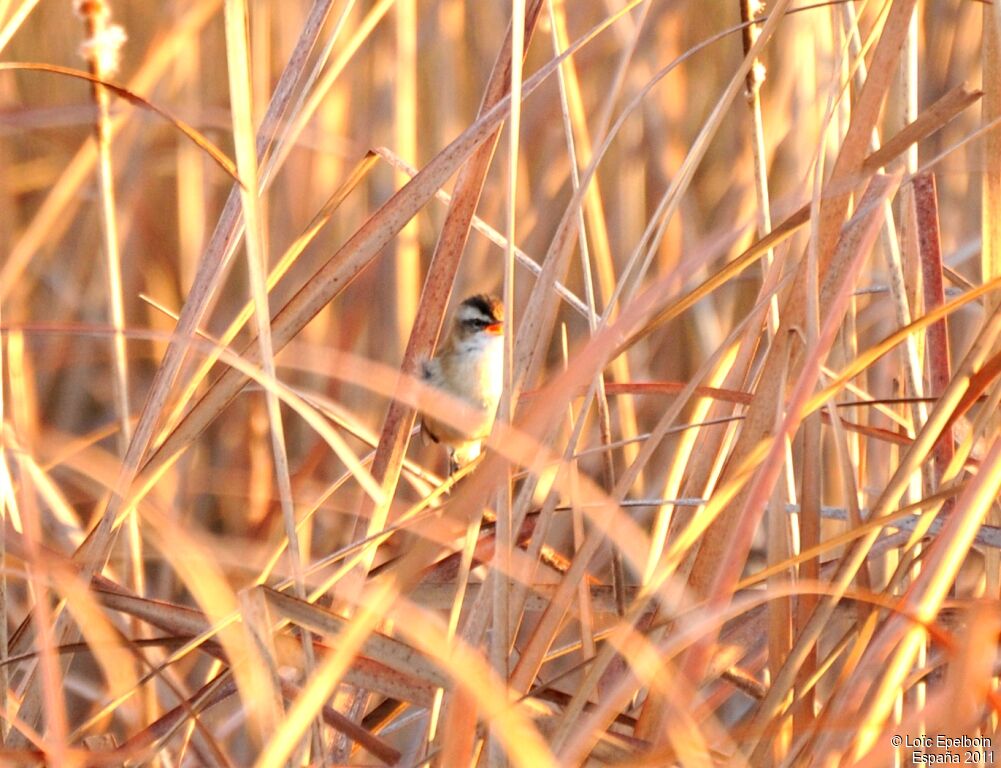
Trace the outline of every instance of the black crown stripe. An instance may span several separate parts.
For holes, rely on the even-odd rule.
[[[501,302],[495,297],[485,294],[477,294],[466,299],[463,303],[464,304],[474,308],[493,321],[498,322],[503,319],[503,310]]]

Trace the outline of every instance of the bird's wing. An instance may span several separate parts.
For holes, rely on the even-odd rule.
[[[439,439],[431,430],[428,421],[422,417],[420,421],[422,442],[426,445],[430,442],[439,443]],[[421,365],[421,377],[423,381],[428,382],[434,378],[435,374],[435,360],[424,360]]]

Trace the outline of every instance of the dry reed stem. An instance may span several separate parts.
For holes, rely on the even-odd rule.
[[[943,259],[940,240],[937,194],[934,174],[925,173],[915,177],[913,184],[913,197],[916,214],[924,300],[926,312],[945,303],[945,294],[943,278]],[[951,358],[945,318],[929,327],[926,333],[930,375],[930,395],[937,396],[946,389],[950,376]],[[935,449],[934,476],[932,486],[935,490],[941,487],[942,477],[954,454],[953,430],[947,427]]]
[[[270,309],[266,276],[268,269],[268,239],[263,216],[263,202],[259,197],[258,161],[252,113],[251,70],[247,36],[249,25],[246,0],[226,0],[225,12],[227,64],[237,165],[244,183],[240,187],[250,291],[253,303],[256,335],[264,375],[269,379],[276,379],[276,369],[270,331]],[[305,596],[302,555],[293,499],[284,425],[277,397],[273,389],[267,388],[265,396],[273,463],[278,487],[294,589],[299,598]],[[244,621],[255,638],[265,662],[270,662],[272,685],[277,688],[278,673],[266,635],[262,638],[254,629],[264,620],[253,622],[244,609]],[[273,691],[273,706],[265,717],[264,734],[270,734],[283,716],[278,692]],[[309,635],[303,634],[304,671],[308,678],[313,674],[315,662]],[[313,735],[313,751],[322,752],[322,723],[317,723]],[[237,675],[238,688],[241,681]]]
[[[984,164],[982,182],[982,227],[981,278],[986,282],[1001,273],[1001,225],[997,219],[1001,206],[1001,169],[995,159],[1001,154],[1001,129],[994,127],[986,134],[983,147]],[[982,102],[982,120],[987,125],[1001,116],[1001,88],[996,77],[1001,69],[1001,17],[996,9],[985,6],[983,10],[982,27],[982,57],[984,98]],[[997,301],[988,301],[988,307],[997,307]]]
[[[125,456],[131,436],[131,401],[129,391],[129,367],[124,333],[125,316],[114,175],[111,144],[110,92],[95,81],[92,85],[92,97],[96,107],[95,134],[98,156],[97,170],[102,233],[110,322],[116,332],[113,341],[114,376],[113,389],[119,424],[117,439],[119,455]],[[108,79],[117,70],[125,34],[121,27],[110,23],[111,7],[103,2],[80,2],[74,7],[84,24],[86,35],[81,51],[88,64],[91,75],[98,80]],[[126,522],[126,537],[122,544],[128,558],[126,578],[135,591],[141,594],[145,593],[145,575],[143,551],[138,519],[134,513]],[[155,692],[149,688],[144,699],[144,719],[153,720],[159,715]],[[133,622],[133,633],[140,638],[143,629]]]
[[[760,90],[764,82],[766,70],[764,63],[758,59],[747,73],[745,96],[748,102],[752,118],[751,141],[757,212],[757,231],[759,238],[765,237],[772,228],[770,196]],[[789,519],[783,508],[783,499],[795,486],[792,476],[791,444],[786,446],[787,457],[785,469],[787,477],[785,488],[778,486],[770,501],[767,514],[768,560],[773,563],[788,558],[792,538]],[[792,641],[791,605],[785,601],[776,601],[770,604],[769,639],[769,659],[771,675],[777,671],[775,667],[788,650]],[[764,10],[764,3],[742,0],[739,4],[742,22],[748,25],[743,29],[743,50],[746,55],[757,37],[756,19]],[[767,327],[770,339],[779,329],[779,310],[778,297],[774,295],[770,298]],[[774,757],[780,758],[788,749],[792,731],[786,726],[776,737],[773,748]],[[769,250],[762,257],[763,282],[769,282],[775,253]],[[737,367],[738,372],[746,370],[746,360],[741,360]],[[810,457],[804,457],[804,469],[811,466]],[[800,535],[805,538],[808,529],[801,526]],[[808,476],[804,474],[804,492],[808,486]],[[812,516],[804,509],[804,517],[808,522]],[[744,345],[743,349],[749,350],[751,345]],[[704,471],[695,476],[705,477]]]

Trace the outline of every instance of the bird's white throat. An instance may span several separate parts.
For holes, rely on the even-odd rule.
[[[458,385],[457,390],[469,401],[487,410],[496,409],[503,385],[503,336],[480,332],[471,335],[459,342],[452,360],[452,376]]]

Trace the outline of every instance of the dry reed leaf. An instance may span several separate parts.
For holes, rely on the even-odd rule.
[[[934,176],[926,172],[914,178],[913,185],[913,195],[918,233],[918,242],[922,273],[922,284],[926,310],[946,303],[943,276],[943,258],[941,249],[937,194]],[[951,358],[945,320],[942,319],[926,331],[929,362],[930,393],[934,396],[944,391],[950,378]],[[934,487],[940,487],[942,477],[954,454],[953,430],[947,428],[935,448]]]
[[[383,634],[373,633],[362,643],[361,652],[375,661],[438,687],[451,687],[451,681],[425,658],[403,643]],[[297,625],[321,635],[334,639],[345,631],[351,623],[350,619],[280,592],[262,586],[263,594],[268,602],[281,617]]]
[[[442,726],[441,757],[442,765],[468,765],[473,763],[477,731],[477,710],[475,704],[475,698],[462,687],[457,687],[446,707]]]
[[[963,111],[981,99],[983,95],[982,91],[969,89],[965,83],[961,83],[950,90],[925,109],[911,122],[894,135],[884,140],[882,144],[863,161],[860,171],[863,177],[877,172],[881,168],[891,163],[910,148],[941,129]]]
[[[171,114],[167,110],[144,98],[126,87],[84,71],[52,64],[33,62],[0,62],[0,71],[39,71],[87,81],[107,89],[135,106],[158,115],[175,128],[212,159],[212,161],[238,184],[243,186],[243,182],[238,175],[234,162],[200,132],[186,122]]]
[[[807,411],[819,407],[850,381],[899,344],[909,335],[930,327],[966,305],[977,301],[1001,289],[1001,277],[977,286],[946,303],[930,309],[907,326],[899,329],[862,353],[839,373],[835,379],[811,399]],[[964,393],[963,398],[956,407],[958,411],[961,403],[967,410],[981,396],[995,376],[996,363],[991,362],[977,368],[977,372],[983,371],[976,380],[979,388],[975,392],[969,389]],[[951,425],[961,413],[949,416]]]
[[[1001,374],[1001,351],[992,357],[971,376],[970,383],[967,391],[957,406],[946,427],[943,431],[947,432],[952,425],[967,412],[979,400],[987,393],[991,385]],[[1000,283],[994,286],[995,291],[1001,287]]]
[[[123,593],[109,583],[97,581],[96,595],[106,607],[140,619],[152,625],[175,634],[179,638],[189,638],[170,657],[171,661],[181,658],[197,648],[222,659],[226,658],[220,645],[212,639],[221,627],[221,623],[213,625],[200,611],[180,605],[140,598]],[[366,688],[384,695],[424,706],[429,705],[433,697],[434,686],[368,659],[358,657],[345,678],[350,684]],[[303,658],[301,643],[288,634],[275,634],[274,640],[280,664],[302,670]],[[322,657],[329,651],[318,644],[316,649]]]
[[[981,217],[981,277],[984,282],[1001,276],[1001,200],[1001,173],[995,163],[987,161],[985,165],[982,178],[981,195],[982,212]],[[1001,87],[997,78],[1001,71],[1001,30],[996,9],[985,6],[983,10],[983,28],[981,46],[984,97],[982,103],[982,122],[988,126],[1001,117]],[[1001,128],[996,126],[986,132],[983,149],[985,158],[995,158],[1001,151]],[[993,298],[987,300],[987,307],[995,308],[999,305],[998,300]]]
[[[236,686],[228,672],[224,672],[212,679],[188,698],[133,735],[121,745],[105,754],[111,765],[120,765],[130,761],[148,760],[154,757],[173,734],[190,721],[198,728],[208,747],[207,751],[194,747],[200,758],[210,765],[226,765],[227,761],[224,750],[201,723],[200,716],[204,711],[236,693]]]

